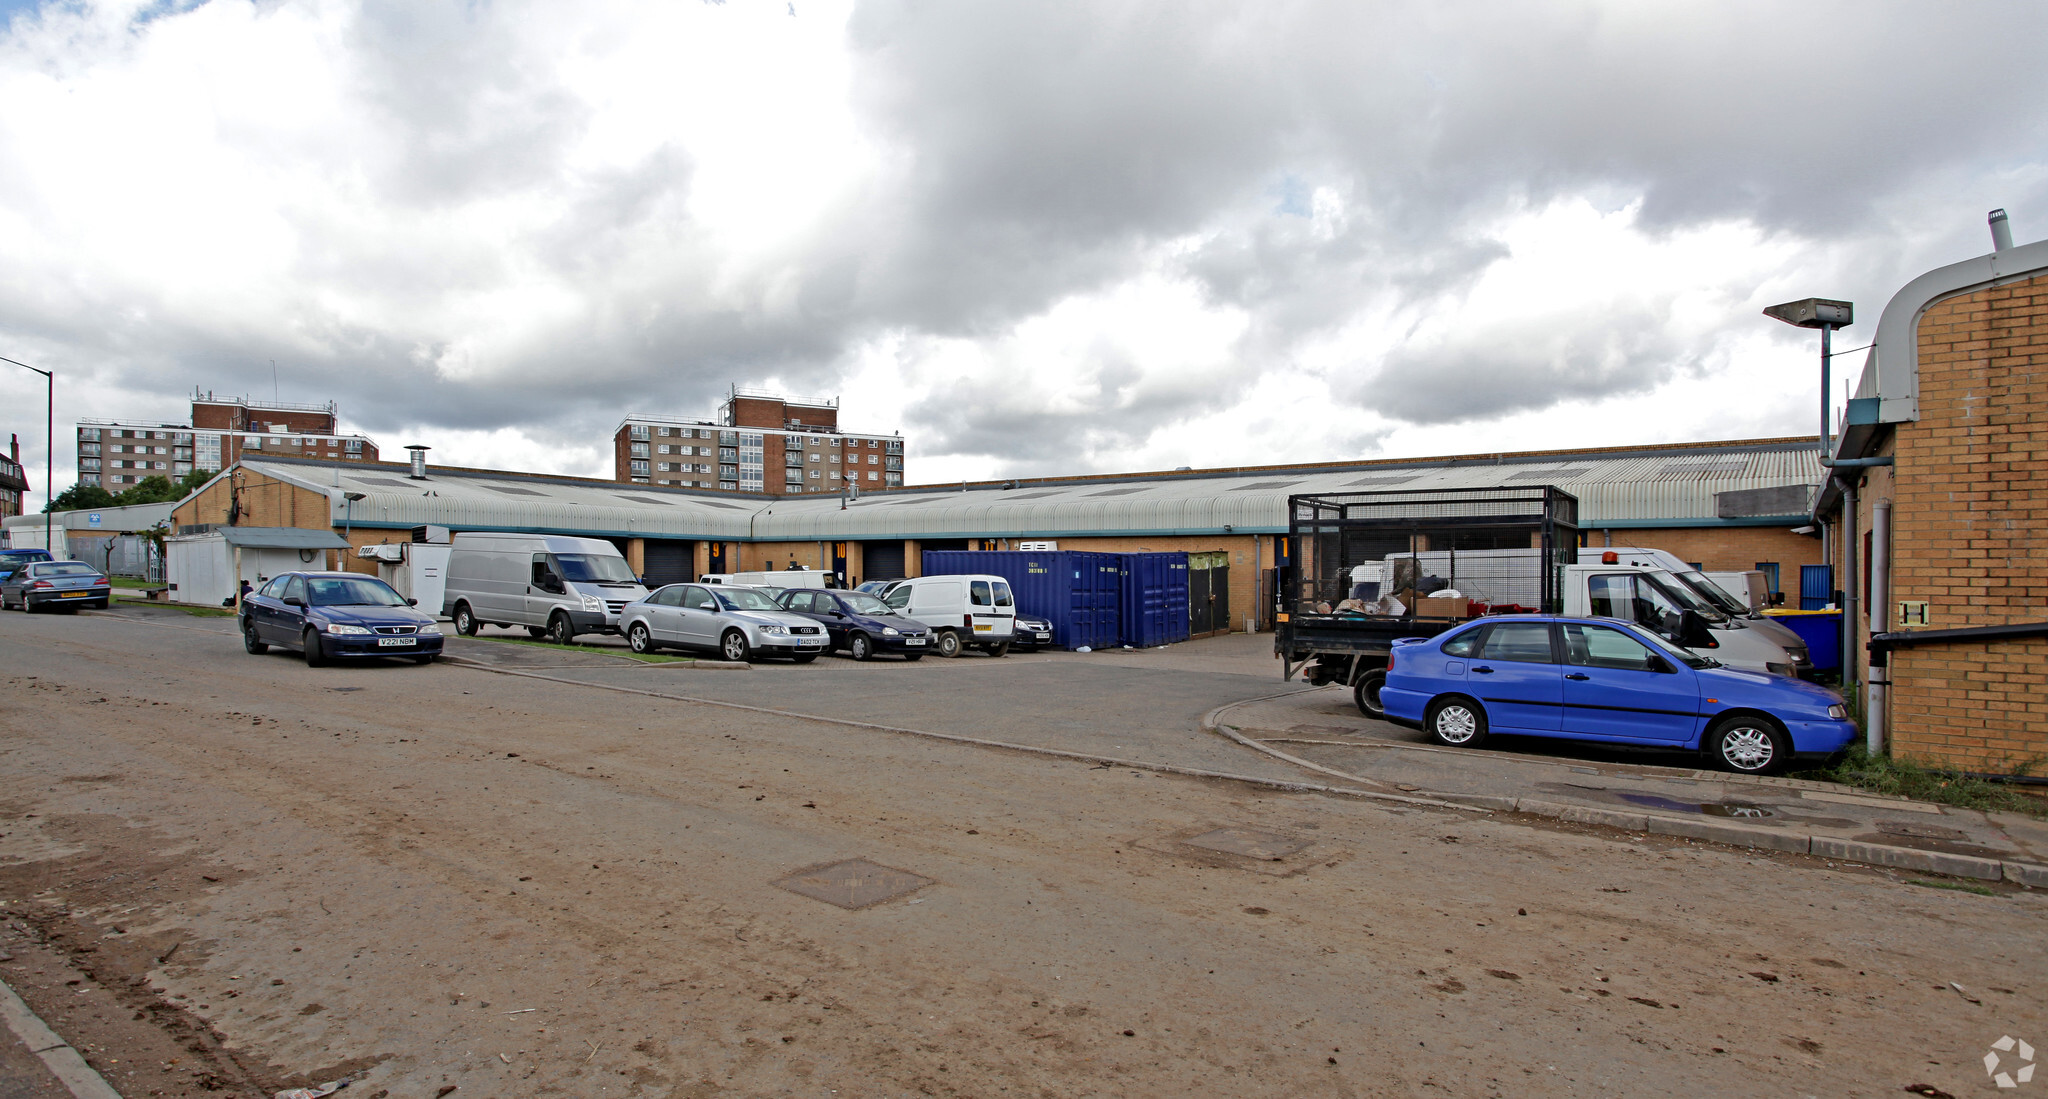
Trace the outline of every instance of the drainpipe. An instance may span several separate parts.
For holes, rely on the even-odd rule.
[[[1841,628],[1842,689],[1846,696],[1854,691],[1854,671],[1855,642],[1859,601],[1857,597],[1857,557],[1860,547],[1856,529],[1857,523],[1856,474],[1836,475],[1843,494],[1843,533],[1839,543],[1843,559],[1843,598]]]
[[[1872,552],[1869,564],[1871,585],[1869,616],[1869,631],[1873,637],[1887,632],[1890,601],[1889,582],[1890,578],[1889,543],[1891,503],[1890,499],[1875,499],[1873,503],[1873,515],[1871,527]],[[1866,749],[1872,756],[1884,751],[1886,740],[1886,702],[1890,668],[1873,662],[1867,673]]]

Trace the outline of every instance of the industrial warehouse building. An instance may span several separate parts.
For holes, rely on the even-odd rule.
[[[1815,500],[1815,518],[1828,525],[1831,555],[1863,611],[1853,624],[1854,680],[1864,685],[1867,718],[1893,753],[1986,773],[2009,773],[2048,760],[2048,242],[2034,242],[1937,269],[1905,285],[1884,308],[1872,347],[1832,458],[1889,460],[1892,464],[1838,469]],[[1872,635],[1878,639],[1878,668],[1868,668]]]
[[[1810,534],[1809,508],[1820,477],[1817,440],[1805,438],[1474,456],[1428,460],[1289,466],[973,484],[840,497],[766,498],[497,471],[429,468],[416,480],[404,466],[248,458],[178,505],[172,527],[181,534],[227,525],[332,529],[352,547],[407,541],[415,527],[573,534],[611,539],[652,584],[683,581],[704,573],[804,567],[840,573],[850,581],[918,575],[924,550],[1015,549],[1023,542],[1054,543],[1062,550],[1189,552],[1192,577],[1217,599],[1198,601],[1196,630],[1266,628],[1264,591],[1285,548],[1288,496],[1301,493],[1556,484],[1580,498],[1580,525],[1589,544],[1663,548],[1711,570],[1760,570],[1787,587],[1821,564],[1821,542]],[[326,566],[373,570],[351,553],[327,553]]]

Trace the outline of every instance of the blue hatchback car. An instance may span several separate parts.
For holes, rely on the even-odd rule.
[[[1381,698],[1389,721],[1426,731],[1439,745],[1475,748],[1492,732],[1701,751],[1720,769],[1759,775],[1784,769],[1795,756],[1827,756],[1842,750],[1859,735],[1837,692],[1802,680],[1730,669],[1622,620],[1499,615],[1435,637],[1396,641]]]
[[[441,654],[445,640],[434,618],[420,611],[378,577],[339,572],[293,572],[273,577],[258,591],[244,599],[238,619],[247,652],[264,654],[272,643],[301,651],[308,666],[318,666],[332,659],[401,656],[423,664],[432,662]]]

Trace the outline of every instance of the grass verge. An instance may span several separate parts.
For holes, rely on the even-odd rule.
[[[694,662],[694,657],[660,654],[637,654],[628,649],[579,645],[559,645],[541,640],[510,637],[486,637],[478,636],[474,640],[533,647],[562,652],[574,652],[627,658],[646,663]]]
[[[1923,765],[1913,760],[1870,755],[1860,746],[1853,746],[1838,762],[1823,770],[1808,772],[1798,777],[1828,781],[1872,791],[1970,809],[2016,812],[2048,819],[2048,798],[2028,793],[2020,787],[1988,781],[1958,771]],[[2031,762],[2015,770],[2024,776],[2031,766]]]

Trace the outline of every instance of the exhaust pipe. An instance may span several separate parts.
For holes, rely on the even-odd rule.
[[[2013,242],[2007,214],[2003,207],[1989,211],[1988,221],[1993,241],[1995,253],[2010,250],[2013,246]]]

